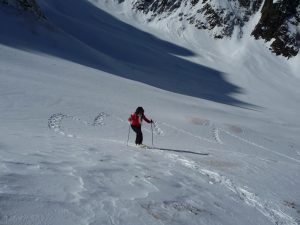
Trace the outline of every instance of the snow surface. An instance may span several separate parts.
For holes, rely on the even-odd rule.
[[[175,29],[169,24],[148,27],[138,22],[138,16],[113,5],[107,5],[105,1],[91,4],[83,0],[74,1],[40,0],[40,4],[49,21],[36,21],[28,15],[19,13],[8,7],[1,6],[0,11],[0,137],[0,225],[49,225],[118,224],[122,225],[147,224],[229,224],[270,224],[295,225],[300,223],[300,124],[299,57],[289,61],[273,55],[259,42],[247,39],[231,42],[224,40],[215,42],[202,32],[188,29],[184,32]],[[127,120],[130,113],[140,104],[145,108],[145,114],[156,121],[154,129],[154,145],[163,149],[141,149],[133,147],[134,133],[130,132],[129,146],[126,145],[129,128]],[[144,143],[151,146],[151,126],[143,124]]]

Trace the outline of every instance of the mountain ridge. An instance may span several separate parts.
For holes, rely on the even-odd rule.
[[[131,13],[142,13],[146,18],[146,23],[174,22],[182,25],[183,31],[186,26],[192,26],[196,29],[201,30],[206,30],[214,39],[249,38],[262,39],[274,54],[283,56],[289,59],[299,54],[300,46],[300,0],[279,0],[275,1],[271,0],[252,0],[248,1],[242,0],[221,1],[211,0],[112,0],[117,4],[125,4],[130,7]],[[21,11],[27,11],[33,14],[37,19],[46,18],[39,6],[39,2],[35,0],[0,0],[0,4],[5,5],[9,5]],[[251,32],[251,37],[245,36],[245,27],[254,17],[259,12],[259,20]]]
[[[299,52],[300,44],[300,1],[282,0],[273,2],[272,0],[253,0],[249,1],[239,0],[228,1],[204,0],[121,0],[114,0],[118,4],[124,4],[131,5],[131,9],[136,13],[141,13],[145,15],[149,23],[154,22],[158,23],[166,20],[173,21],[195,27],[195,29],[206,30],[215,39],[233,38],[235,35],[238,38],[252,38],[264,40],[271,51],[277,55],[281,55],[287,58],[295,57]],[[245,37],[245,27],[258,13],[260,13],[258,22],[252,31],[250,37]]]

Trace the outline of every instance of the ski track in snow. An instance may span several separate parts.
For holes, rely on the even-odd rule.
[[[93,121],[93,123],[90,123],[78,117],[64,114],[62,113],[56,113],[50,116],[50,117],[48,120],[48,128],[55,131],[55,132],[60,134],[64,136],[71,137],[76,137],[76,135],[72,134],[68,134],[64,129],[62,124],[64,119],[69,118],[73,120],[74,121],[80,122],[87,126],[103,126],[105,117],[109,116],[109,114],[102,112],[98,114]]]
[[[52,114],[48,120],[48,128],[55,131],[55,132],[68,137],[76,137],[76,135],[72,134],[67,134],[63,127],[63,120],[67,118],[71,119],[74,121],[80,122],[87,126],[91,126],[98,127],[105,125],[104,120],[108,117],[112,115],[109,114],[104,112],[100,112],[95,118],[92,123],[85,121],[78,117],[64,114],[62,113],[58,113]],[[153,134],[159,136],[164,136],[164,131],[159,127],[158,122],[154,122],[153,125]],[[112,116],[115,118],[113,119],[115,119],[123,123],[128,123],[128,122],[119,117]],[[148,133],[152,131],[146,128],[145,129]]]
[[[195,135],[192,133],[183,129],[179,128],[176,127],[167,123],[163,122],[162,124],[172,129],[188,135],[200,140],[205,141],[211,143],[219,143],[216,141],[214,141],[207,138],[201,136]]]
[[[187,159],[179,156],[175,154],[167,154],[172,161],[178,162],[187,167],[191,169],[196,170],[202,175],[208,178],[210,184],[218,184],[222,185],[226,188],[232,192],[242,201],[246,204],[257,209],[261,213],[270,220],[273,224],[288,225],[297,225],[295,219],[281,211],[280,207],[276,205],[272,202],[267,201],[260,198],[255,194],[236,184],[228,178],[216,172],[205,169],[200,169],[196,162]],[[224,132],[233,137],[243,142],[245,142],[259,148],[268,149],[263,146],[259,145],[255,143],[245,139],[237,136],[225,130],[215,127],[214,126],[213,132],[215,139],[217,143],[221,144],[223,143],[220,137],[220,131]],[[192,133],[177,128],[171,125],[163,123],[165,125],[172,128],[197,138],[203,140],[202,137],[193,135]],[[117,143],[121,144],[125,144],[125,142],[112,139],[103,139],[103,141],[108,141]],[[278,155],[287,157],[279,153]],[[288,158],[292,159],[294,158],[286,157]],[[204,138],[206,142],[207,140]]]
[[[66,134],[62,127],[62,121],[63,119],[69,117],[66,115],[61,113],[58,113],[51,115],[49,119],[48,120],[48,125],[49,129],[51,129],[55,131],[55,132],[60,134],[64,136],[70,137],[74,137],[74,135],[70,134]]]
[[[158,124],[158,122],[154,122],[152,127],[153,131],[153,134],[157,136],[164,136],[165,134],[163,130],[162,130]],[[149,133],[152,133],[152,132],[151,130],[147,128],[144,128],[142,129]]]
[[[226,177],[216,172],[205,169],[200,169],[196,162],[187,159],[183,157],[179,157],[178,155],[174,154],[168,154],[168,156],[172,161],[178,162],[184,166],[197,171],[202,175],[208,178],[210,184],[218,184],[222,185],[232,192],[237,195],[237,197],[241,200],[246,204],[257,209],[261,213],[265,216],[273,223],[277,225],[298,225],[295,219],[281,211],[279,207],[274,204],[276,203],[266,201],[259,198],[256,194],[249,191],[237,185],[233,181]]]
[[[285,158],[291,160],[295,162],[300,163],[300,160],[296,159],[286,155],[272,150],[268,148],[258,144],[254,142],[243,138],[231,133],[232,132],[227,131],[223,129],[221,129],[219,130],[234,138],[238,139],[240,141],[256,147],[258,148],[272,153]]]
[[[81,200],[85,198],[83,196],[82,198],[82,193],[88,189],[85,188],[85,184],[82,177],[81,176],[77,174],[77,170],[73,168],[72,167],[72,171],[68,174],[70,175],[77,179],[79,184],[78,187],[78,191],[72,193],[74,197],[74,202],[80,203]]]
[[[223,142],[220,137],[219,129],[216,127],[214,127],[213,130],[213,136],[216,142],[220,144],[223,144]]]
[[[164,132],[163,131],[159,126],[157,122],[153,122],[153,131],[155,135],[157,135],[164,136]]]
[[[224,144],[224,142],[222,141],[220,132],[223,132],[232,137],[244,143],[246,143],[255,147],[272,153],[285,158],[291,160],[295,162],[300,163],[300,160],[296,159],[286,155],[272,150],[268,148],[258,144],[254,142],[238,136],[230,132],[215,125],[213,125],[212,134],[213,132],[213,137],[215,141],[210,141],[212,140],[203,137],[192,134],[192,133],[176,127],[166,123],[163,123],[164,125],[183,133],[187,134],[195,138],[206,141],[212,143]],[[233,126],[231,126],[231,129],[241,129],[239,132],[243,132],[241,128]]]
[[[194,134],[190,132],[180,128],[178,128],[172,125],[168,124],[164,122],[162,124],[170,128],[180,132],[188,135],[194,138],[205,141],[210,143],[219,144],[224,144],[220,137],[220,131],[218,127],[214,125],[212,129],[212,135],[213,140],[197,135]],[[209,125],[209,121],[207,119],[203,125]]]
[[[164,122],[161,123],[161,124],[172,129],[188,135],[194,138],[211,143],[218,144],[225,144],[221,139],[220,131],[244,143],[246,143],[255,147],[262,150],[267,151],[295,162],[300,163],[300,160],[291,157],[281,153],[272,150],[268,148],[246,139],[236,135],[224,129],[216,127],[215,124],[212,130],[214,140],[209,139],[201,136],[196,135],[190,132],[180,128],[174,126]],[[50,116],[48,120],[48,127],[61,135],[73,138],[77,135],[66,133],[63,128],[62,123],[65,118],[71,118],[72,120],[80,122],[87,126],[102,126],[105,124],[104,121],[106,117],[111,116],[104,112],[100,112],[95,118],[92,123],[90,123],[79,118],[79,117],[67,115],[61,113],[57,113]],[[157,122],[153,122],[153,133],[156,135],[164,136],[164,132],[159,126]],[[121,118],[118,117],[114,118],[122,122],[127,122]],[[152,132],[148,129],[146,129],[147,132]]]
[[[208,178],[208,182],[211,184],[220,184],[233,193],[243,202],[248,205],[255,208],[273,223],[283,225],[297,225],[297,222],[290,216],[281,211],[279,207],[273,203],[261,199],[255,194],[236,184],[228,178],[216,172],[200,168],[197,163],[175,154],[166,154],[169,158],[175,162],[178,162],[184,166],[197,171],[202,175]],[[217,144],[224,144],[220,137],[220,132],[223,132],[232,137],[240,141],[254,146],[257,148],[265,150],[286,158],[300,163],[300,161],[280,153],[272,151],[272,150],[236,135],[224,129],[214,126],[212,130],[214,140],[195,135],[188,131],[184,130],[163,122],[161,124],[175,130],[206,142]],[[81,118],[66,115],[61,113],[53,114],[48,121],[48,127],[58,133],[70,137],[75,137],[71,134],[66,134],[62,126],[62,123],[65,118],[71,118],[72,120],[84,123],[85,125],[100,126],[104,125],[104,119],[110,115],[101,111],[94,119],[93,123],[89,123],[80,119]],[[157,135],[163,135],[164,133],[159,127],[157,123],[154,123],[154,133]],[[127,144],[123,141],[119,141],[114,139],[100,138],[100,140],[122,144]],[[83,181],[79,176],[78,180],[83,190],[85,189]],[[80,201],[81,198],[80,193],[77,193],[76,200]],[[119,118],[115,118],[122,122],[127,122]],[[76,174],[70,174],[74,176]]]
[[[104,125],[104,121],[105,117],[108,117],[109,115],[109,114],[102,112],[98,114],[95,118],[92,124],[94,126],[102,126]]]

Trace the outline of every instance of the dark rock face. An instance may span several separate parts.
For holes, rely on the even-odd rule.
[[[19,10],[26,11],[27,11],[31,13],[38,18],[45,18],[45,17],[39,7],[35,0],[0,0],[0,4],[7,5],[11,6]]]
[[[271,50],[278,55],[282,55],[289,58],[298,54],[300,44],[300,0],[277,0],[274,4],[272,0],[224,0],[220,1],[214,0],[121,0],[132,3],[132,10],[142,12],[147,16],[149,22],[156,20],[160,21],[172,16],[172,20],[178,18],[178,21],[186,21],[197,29],[206,30],[216,39],[229,38],[236,33],[239,37],[243,37],[243,33],[244,25],[249,22],[254,14],[258,13],[262,6],[261,18],[252,33],[255,39],[263,39],[271,43]]]
[[[174,11],[179,8],[181,4],[181,0],[173,1],[175,0],[138,0],[133,4],[133,8],[136,10],[141,11],[146,14],[151,13],[149,20],[150,21],[158,15],[161,14],[165,13],[165,14],[169,15]]]
[[[282,55],[289,58],[298,54],[300,45],[300,38],[299,40],[300,32],[299,28],[300,24],[300,0],[283,0],[275,3],[271,0],[266,0],[264,5],[262,9],[262,14],[261,18],[259,22],[252,33],[253,36],[257,39],[261,38],[269,42],[269,41],[273,40],[271,46],[271,50],[278,55]]]
[[[239,30],[239,37],[243,34],[242,28],[252,15],[258,11],[261,5],[263,0],[226,0],[222,1],[208,0],[137,0],[133,1],[133,10],[141,11],[149,16],[149,22],[156,18],[163,19],[174,13],[178,13],[178,20],[183,21],[185,20],[199,29],[206,29],[212,32],[213,37],[218,38],[231,37],[236,26]]]

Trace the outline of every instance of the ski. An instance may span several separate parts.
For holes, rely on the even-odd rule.
[[[149,149],[149,146],[142,144],[143,145],[138,145],[130,143],[126,146],[137,148],[140,149]]]

